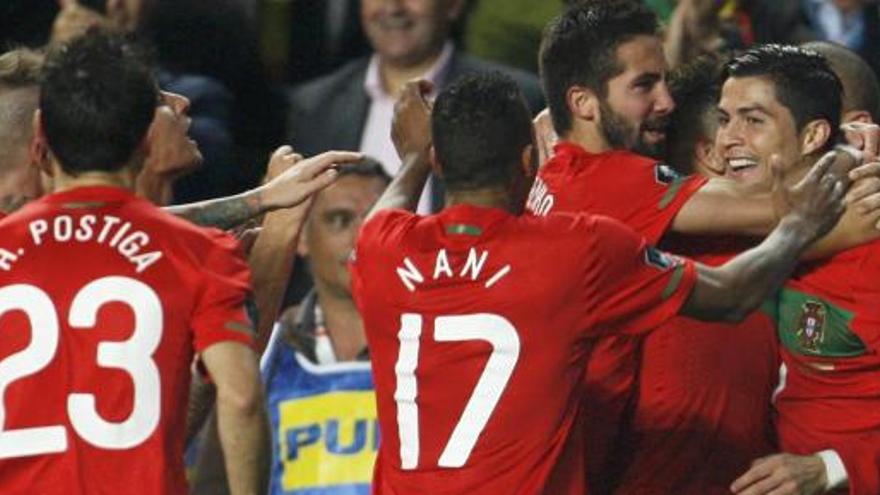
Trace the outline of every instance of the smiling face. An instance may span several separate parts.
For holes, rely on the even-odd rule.
[[[619,65],[624,68],[623,72],[607,81],[607,96],[600,101],[601,127],[606,140],[613,148],[626,149],[651,156],[657,156],[661,153],[666,137],[666,127],[669,115],[674,108],[674,103],[669,93],[666,81],[666,63],[660,38],[655,36],[640,35],[620,45],[617,50],[617,60]]]
[[[798,164],[802,156],[795,121],[790,111],[778,101],[772,81],[765,76],[731,77],[724,83],[718,107],[719,127],[716,136],[716,152],[725,164],[725,177],[746,182],[769,182],[771,178],[769,161],[772,154],[778,154],[784,165]]]
[[[448,36],[452,24],[461,12],[462,0],[363,0],[361,4],[361,15],[363,27],[373,49],[385,60],[396,65],[411,66],[422,62],[439,51]]]

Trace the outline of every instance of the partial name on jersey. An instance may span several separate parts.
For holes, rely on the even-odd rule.
[[[115,216],[98,214],[87,214],[77,218],[67,215],[61,215],[48,219],[40,218],[32,221],[27,225],[33,245],[9,249],[0,248],[0,270],[10,271],[17,260],[32,250],[41,246],[48,238],[60,243],[76,242],[81,243],[93,242],[113,249],[135,266],[135,271],[140,274],[162,258],[162,251],[150,250],[150,238],[148,234],[133,227],[132,223]]]

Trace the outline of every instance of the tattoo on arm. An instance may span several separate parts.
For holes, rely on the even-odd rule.
[[[10,214],[22,207],[25,204],[33,199],[31,197],[20,195],[9,195],[4,197],[0,197],[0,213]]]
[[[238,195],[182,205],[163,208],[173,215],[184,218],[198,225],[214,227],[222,229],[231,229],[264,212],[260,199],[260,195],[256,193],[243,193]]]

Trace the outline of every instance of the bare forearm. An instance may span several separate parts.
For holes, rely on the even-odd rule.
[[[270,463],[268,424],[263,402],[251,407],[243,407],[224,401],[221,397],[218,401],[218,426],[225,459],[225,464],[231,495],[248,495],[265,493],[268,483]]]
[[[698,281],[688,300],[682,309],[682,314],[699,319],[710,320],[740,321],[760,305],[763,300],[780,286],[795,267],[798,259],[816,234],[798,222],[785,217],[779,225],[760,245],[741,254],[720,267],[709,267],[698,264]]]
[[[405,156],[399,172],[385,190],[367,216],[367,220],[381,210],[390,209],[403,209],[411,211],[415,211],[420,196],[430,173],[429,155],[427,151],[417,153],[412,153]]]
[[[302,205],[296,208],[269,213],[264,220],[262,230],[254,245],[249,257],[249,263],[251,267],[255,302],[259,316],[259,320],[256,325],[257,331],[256,339],[259,353],[264,349],[272,328],[276,319],[291,276],[299,235],[307,214],[307,205]]]
[[[229,229],[237,226],[267,210],[263,203],[260,189],[255,189],[237,195],[203,201],[189,204],[166,207],[164,210],[176,216],[184,218],[198,225],[215,227],[222,229]]]
[[[778,220],[769,192],[759,190],[751,186],[745,186],[726,179],[712,179],[691,197],[678,213],[672,223],[672,230],[679,233],[691,235],[729,235],[764,236],[773,230]]]

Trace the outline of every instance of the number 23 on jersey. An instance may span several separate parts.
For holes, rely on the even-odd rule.
[[[128,305],[134,315],[135,327],[130,339],[120,342],[103,342],[98,345],[96,366],[122,370],[129,375],[134,386],[133,408],[127,418],[119,422],[110,422],[101,417],[96,408],[96,396],[86,393],[71,393],[67,396],[66,411],[73,429],[83,440],[99,448],[119,450],[136,447],[152,435],[160,420],[160,374],[152,356],[161,341],[163,326],[163,313],[160,299],[151,287],[135,279],[117,276],[109,276],[92,281],[79,290],[72,301],[67,321],[71,329],[84,332],[95,326],[98,312],[106,303],[117,302]],[[36,374],[48,367],[57,354],[61,332],[56,308],[49,295],[35,285],[17,284],[0,288],[0,317],[11,311],[22,311],[28,318],[32,334],[29,345],[0,361],[0,459],[57,453],[67,450],[67,434],[63,425],[46,425],[6,430],[6,414],[5,395],[9,385],[22,378]]]

